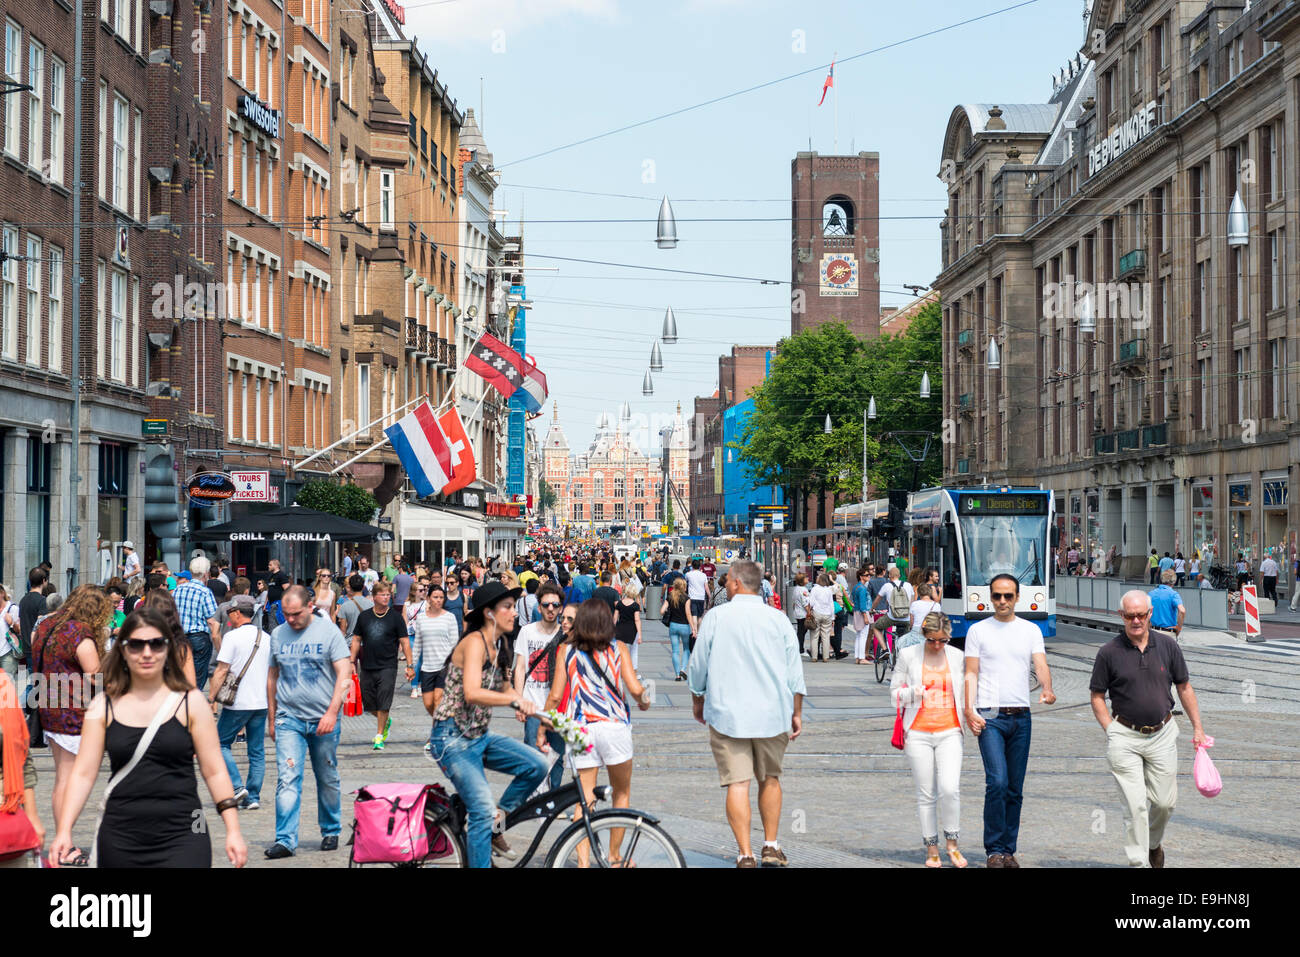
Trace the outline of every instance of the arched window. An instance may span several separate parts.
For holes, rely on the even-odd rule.
[[[840,196],[834,196],[823,201],[822,212],[823,236],[853,236],[855,232],[855,219],[853,203],[846,197]]]

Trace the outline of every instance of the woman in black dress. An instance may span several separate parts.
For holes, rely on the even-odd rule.
[[[237,801],[220,749],[216,728],[206,697],[186,680],[181,662],[181,647],[172,639],[170,623],[155,611],[143,608],[129,615],[103,665],[105,694],[97,695],[86,712],[80,749],[57,822],[57,833],[51,848],[51,860],[58,861],[64,848],[72,847],[72,829],[92,789],[105,751],[110,755],[110,791],[96,839],[99,867],[211,867],[211,847],[194,771],[195,755],[214,800],[226,826],[226,854],[233,865],[243,867],[248,853],[237,819]],[[161,715],[161,723],[138,763],[118,782],[117,775],[128,766],[154,718]]]

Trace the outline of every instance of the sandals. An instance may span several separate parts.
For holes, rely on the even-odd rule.
[[[937,851],[931,856],[927,856],[925,863],[926,868],[941,868],[942,864],[941,859]]]
[[[959,850],[955,849],[947,849],[946,852],[954,866],[960,869],[967,867],[967,861]]]
[[[72,858],[59,861],[59,867],[88,867],[89,863],[89,858],[81,848],[74,847],[69,850],[75,852]]]

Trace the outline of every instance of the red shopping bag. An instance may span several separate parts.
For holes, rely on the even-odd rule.
[[[351,676],[351,681],[343,706],[343,716],[348,717],[358,717],[364,714],[359,677],[355,670]]]
[[[893,734],[891,738],[891,743],[893,747],[899,750],[903,750],[905,743],[905,731],[903,719],[903,706],[900,704],[897,711]]]

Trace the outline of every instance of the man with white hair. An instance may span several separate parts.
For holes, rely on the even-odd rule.
[[[210,561],[203,556],[191,559],[189,566],[192,579],[180,582],[172,594],[185,635],[192,648],[197,688],[202,691],[208,679],[209,667],[214,651],[220,647],[220,629],[217,601],[212,591],[205,582],[210,568]]]
[[[1201,724],[1198,705],[1181,649],[1175,638],[1150,628],[1152,605],[1149,597],[1139,589],[1125,593],[1119,608],[1125,630],[1098,650],[1090,681],[1092,710],[1107,736],[1107,757],[1122,798],[1125,827],[1125,851],[1131,867],[1164,867],[1163,834],[1174,808],[1177,791],[1177,730],[1169,681],[1173,681],[1193,729],[1193,744],[1200,746],[1207,740]],[[1111,710],[1105,704],[1109,694]]]

